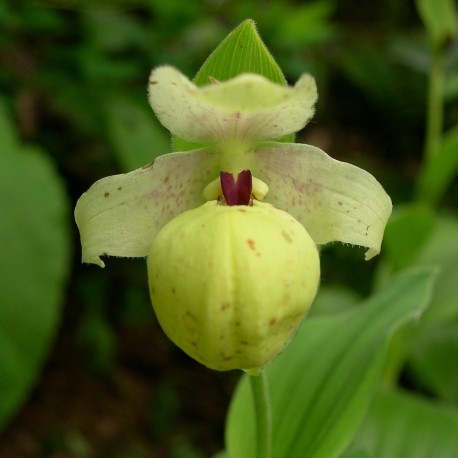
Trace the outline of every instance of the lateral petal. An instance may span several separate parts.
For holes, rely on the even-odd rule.
[[[143,257],[148,254],[153,238],[166,223],[180,213],[204,203],[203,190],[208,183],[218,176],[218,155],[206,150],[195,150],[187,153],[174,153],[160,156],[152,163],[128,173],[107,177],[98,181],[79,198],[75,210],[75,219],[80,232],[82,248],[82,261],[104,267],[104,263],[99,256]]]
[[[218,143],[235,139],[245,142],[268,140],[299,131],[304,127],[314,113],[314,105],[317,99],[317,91],[315,81],[310,75],[304,73],[293,88],[277,84],[257,74],[242,74],[232,79],[201,87],[197,87],[175,68],[168,66],[161,66],[152,71],[149,81],[149,101],[161,123],[174,134],[186,140],[208,143]]]
[[[317,244],[324,244],[332,241],[336,241],[368,247],[365,257],[367,261],[379,253],[385,227],[392,210],[391,200],[380,184],[370,173],[353,165],[335,160],[318,148],[303,144],[275,143],[271,142],[258,149],[253,160],[253,175],[264,181],[270,188],[265,200],[295,217],[306,229]]]

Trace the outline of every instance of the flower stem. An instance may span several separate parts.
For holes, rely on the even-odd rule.
[[[271,458],[272,448],[272,432],[271,419],[270,400],[267,382],[267,377],[264,370],[258,375],[251,375],[250,378],[254,405],[256,426],[256,458]]]

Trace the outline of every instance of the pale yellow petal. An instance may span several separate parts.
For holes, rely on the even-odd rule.
[[[149,101],[158,118],[164,126],[177,136],[191,141],[220,143],[229,140],[235,139],[248,142],[272,139],[301,130],[314,114],[314,105],[317,99],[317,91],[314,79],[310,75],[304,74],[293,87],[279,85],[257,74],[242,74],[230,80],[198,88],[176,69],[164,65],[152,71],[149,82]]]
[[[266,201],[291,214],[302,223],[317,245],[337,241],[367,247],[366,259],[370,259],[379,253],[385,227],[392,210],[391,200],[380,184],[370,173],[353,165],[335,160],[318,148],[302,144],[292,144],[270,143],[257,151],[253,161],[254,167],[251,172],[269,185],[269,192],[266,197]]]
[[[174,153],[158,157],[153,163],[129,173],[107,177],[96,182],[79,200],[75,209],[75,219],[80,232],[83,262],[105,265],[99,256],[142,257],[147,256],[153,239],[159,230],[170,220],[182,212],[204,203],[202,194],[204,187],[218,175],[217,165],[218,157],[209,151],[197,150],[186,153]]]

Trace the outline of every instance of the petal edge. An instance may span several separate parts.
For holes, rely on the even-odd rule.
[[[159,230],[170,220],[180,213],[203,203],[203,188],[217,176],[218,155],[206,150],[196,150],[190,152],[169,154],[160,156],[152,163],[128,173],[106,177],[96,182],[80,197],[75,208],[75,219],[80,232],[82,251],[82,261],[104,267],[104,263],[99,256],[142,257],[147,256],[153,239]]]
[[[265,200],[295,217],[308,231],[315,243],[322,244],[337,241],[367,247],[365,259],[369,260],[380,252],[384,230],[392,209],[391,200],[380,184],[371,174],[360,168],[348,163],[337,161],[318,148],[303,144],[284,144],[271,142],[257,150],[253,162],[256,166],[253,170],[253,174],[267,183],[270,189]]]
[[[215,143],[235,139],[243,141],[266,140],[277,138],[298,131],[304,127],[314,114],[314,105],[317,99],[317,90],[314,78],[305,73],[293,87],[276,84],[260,75],[246,73],[229,80],[201,87],[196,86],[175,68],[168,66],[163,66],[152,70],[149,81],[149,102],[161,123],[175,135],[190,141],[208,143]]]

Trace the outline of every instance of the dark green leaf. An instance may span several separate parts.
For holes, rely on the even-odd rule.
[[[441,198],[449,185],[458,172],[458,127],[455,127],[444,135],[442,143],[430,160],[426,162],[419,178],[418,185],[418,193],[421,200],[433,204],[437,203]]]
[[[273,12],[278,14],[272,18],[272,24],[274,35],[276,38],[275,45],[284,47],[287,49],[294,49],[307,48],[314,45],[323,43],[336,35],[336,27],[335,22],[331,19],[336,7],[335,2],[326,0],[319,0],[317,1],[291,5],[280,3],[273,8]]]
[[[455,0],[416,0],[416,4],[417,10],[427,30],[432,42],[436,46],[441,46],[449,39],[456,36],[458,32],[458,21]]]
[[[36,381],[59,323],[62,296],[69,265],[68,203],[63,186],[49,160],[41,151],[19,145],[4,109],[0,105],[0,148],[2,159],[0,170],[0,213],[2,221],[0,227],[0,243],[2,250],[0,261],[0,427],[4,425],[22,402]]]
[[[422,385],[442,399],[458,405],[458,323],[453,323],[436,327],[424,331],[417,341],[408,364],[409,368]]]
[[[430,207],[413,204],[402,207],[396,207],[387,225],[384,236],[384,252],[395,272],[410,265],[413,261],[415,256],[433,229],[435,220],[435,215]]]
[[[431,265],[435,265],[439,267],[439,274],[436,280],[430,305],[426,311],[420,323],[420,327],[429,327],[444,323],[455,321],[458,319],[458,245],[457,241],[458,233],[458,219],[453,216],[443,216],[436,218],[435,227],[431,235],[421,249],[415,261],[415,265],[420,266]]]
[[[145,109],[127,98],[119,97],[116,98],[112,97],[106,104],[106,119],[109,137],[114,151],[123,171],[127,172],[143,166],[153,160],[159,155],[170,152],[170,136],[167,130],[161,126],[155,117],[151,109],[148,109],[145,92]]]

